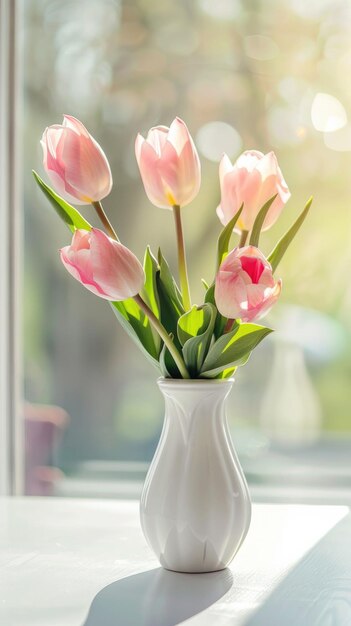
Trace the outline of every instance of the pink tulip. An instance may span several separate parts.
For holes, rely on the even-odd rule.
[[[75,204],[88,204],[102,199],[110,193],[112,186],[112,176],[108,161],[102,149],[80,121],[69,115],[64,115],[63,125],[53,125],[45,129],[41,142],[43,150],[43,161],[44,167],[53,185],[59,194],[68,201]]]
[[[136,139],[135,147],[136,157],[146,193],[150,201],[158,207],[168,209],[175,205],[184,206],[190,203],[195,197],[199,191],[201,179],[201,167],[197,151],[185,123],[178,116],[172,123],[170,127],[160,126],[150,129],[146,141],[139,133]]]
[[[259,249],[253,246],[248,246],[241,248],[236,248],[230,252],[220,266],[215,283],[215,299],[219,312],[224,316],[231,319],[241,318],[245,323],[260,318],[266,314],[279,297],[282,285],[281,280],[275,282],[270,264]]]
[[[90,231],[75,230],[71,245],[65,247],[60,250],[61,259],[68,272],[77,280],[96,295],[109,301],[120,301],[136,295],[141,289],[144,283],[144,271],[138,260],[131,251],[120,243],[111,239],[99,229],[94,228]]]
[[[265,155],[258,151],[253,150],[242,153],[233,166],[228,156],[224,154],[220,163],[219,171],[221,191],[221,202],[217,209],[217,214],[222,224],[226,225],[244,202],[244,207],[235,229],[251,231],[257,214],[264,204],[274,195],[278,194],[267,214],[262,230],[266,230],[272,226],[278,218],[283,207],[291,195],[278,164],[275,154],[271,152]]]

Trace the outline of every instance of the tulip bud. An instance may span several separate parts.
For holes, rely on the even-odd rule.
[[[108,161],[102,149],[80,121],[69,115],[64,115],[63,125],[53,125],[45,129],[41,142],[43,150],[43,161],[44,167],[56,191],[69,202],[76,204],[88,204],[99,201],[110,193],[112,186],[112,176]]]
[[[231,319],[239,318],[246,322],[257,320],[267,313],[279,297],[282,285],[281,280],[275,282],[270,264],[259,249],[252,246],[237,248],[231,251],[221,264],[215,282],[215,299],[218,310],[224,316]]]
[[[177,117],[172,123],[170,127],[160,126],[150,129],[146,140],[138,133],[135,145],[136,157],[147,196],[154,205],[163,208],[170,209],[175,205],[184,206],[190,203],[198,193],[201,181],[201,168],[198,154],[193,141],[185,123]]]
[[[221,202],[217,209],[217,214],[223,225],[227,224],[243,204],[243,210],[237,223],[236,229],[248,231],[252,229],[255,219],[259,211],[266,202],[276,194],[278,194],[271,206],[265,219],[262,230],[266,230],[272,226],[278,218],[283,207],[291,195],[278,164],[275,154],[271,152],[265,155],[258,151],[253,150],[244,152],[233,165],[225,153],[220,163],[219,172],[221,191]]]
[[[65,247],[60,250],[61,260],[70,274],[89,290],[99,297],[112,301],[121,301],[134,296],[139,293],[144,283],[144,271],[136,256],[127,248],[120,243],[111,239],[101,230],[94,228],[90,231],[78,230],[74,232],[71,245]]]

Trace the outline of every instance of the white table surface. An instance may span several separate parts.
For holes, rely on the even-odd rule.
[[[17,498],[0,500],[0,626],[172,626],[185,623],[192,626],[351,626],[351,518],[348,507],[291,505],[254,505],[252,524],[245,542],[229,569],[213,574],[178,574],[162,570],[146,544],[139,527],[138,502],[96,500]]]

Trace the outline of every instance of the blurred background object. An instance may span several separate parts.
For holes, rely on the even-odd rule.
[[[282,444],[307,446],[320,438],[323,431],[323,416],[321,404],[309,370],[313,364],[322,366],[339,358],[343,352],[346,338],[342,325],[322,313],[301,307],[281,305],[276,315],[272,311],[272,318],[280,331],[273,336],[274,352],[267,387],[263,395],[260,411],[260,421],[262,429],[271,439]]]
[[[220,227],[215,211],[219,200],[218,162],[224,150],[234,160],[243,149],[275,150],[292,196],[275,226],[261,237],[262,248],[266,254],[296,216],[311,193],[316,197],[307,221],[278,269],[283,279],[283,295],[272,323],[278,332],[255,352],[246,368],[236,373],[236,384],[230,400],[231,427],[252,485],[263,481],[267,467],[277,479],[286,475],[278,468],[295,468],[315,459],[315,477],[338,466],[338,477],[348,475],[341,459],[350,458],[351,440],[351,290],[348,272],[351,262],[351,83],[346,79],[351,69],[351,4],[346,0],[283,1],[199,0],[191,3],[167,0],[27,0],[23,5],[24,55],[23,197],[25,232],[24,303],[23,317],[25,398],[31,403],[58,404],[71,415],[54,463],[67,475],[56,492],[69,494],[101,494],[106,476],[116,483],[129,462],[125,475],[142,476],[156,446],[162,424],[163,405],[154,381],[156,374],[121,329],[106,303],[99,301],[65,275],[56,251],[70,240],[68,234],[34,184],[30,171],[33,167],[43,174],[39,140],[46,125],[62,121],[63,112],[78,116],[103,147],[111,163],[115,187],[103,205],[124,241],[141,259],[147,242],[156,251],[159,244],[176,272],[176,247],[171,213],[151,206],[145,195],[134,157],[134,136],[156,124],[169,124],[177,114],[185,120],[197,144],[202,162],[203,180],[200,195],[183,212],[193,297],[198,303],[203,297],[202,277],[212,280],[215,260],[211,255]],[[276,452],[277,440],[283,435],[285,450]],[[96,223],[91,208],[83,209],[88,219]],[[287,326],[295,329],[293,338],[285,337]],[[133,392],[138,379],[139,396]]]
[[[295,343],[283,341],[276,342],[270,377],[266,390],[262,398],[260,414],[260,421],[262,429],[272,440],[285,444],[308,444],[318,439],[322,426],[322,420],[321,411],[317,395],[314,389],[308,373],[302,349]]]
[[[53,406],[26,404],[24,408],[25,443],[25,494],[44,496],[53,495],[55,489],[55,485],[62,479],[63,474],[55,465],[57,450],[61,440],[62,434],[68,423],[68,415],[63,409]]]

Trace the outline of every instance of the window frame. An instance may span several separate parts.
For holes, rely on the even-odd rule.
[[[21,405],[21,325],[20,321],[21,303],[21,240],[21,180],[19,147],[20,125],[20,95],[19,12],[19,0],[0,0],[0,204],[0,265],[1,269],[0,284],[0,475],[0,495],[18,495],[23,493],[23,468],[24,464],[23,445],[23,429]]]

